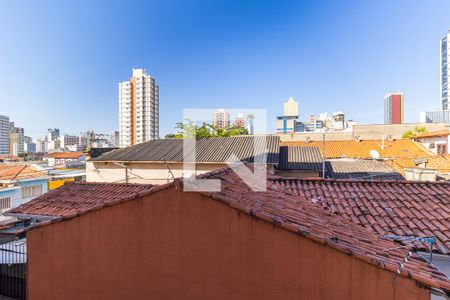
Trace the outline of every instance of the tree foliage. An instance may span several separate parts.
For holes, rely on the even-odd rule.
[[[165,138],[177,138],[181,139],[187,137],[192,137],[194,136],[198,139],[202,138],[219,137],[225,137],[241,135],[248,135],[248,132],[246,128],[234,125],[224,128],[220,128],[211,124],[204,122],[200,125],[197,125],[191,121],[187,120],[185,122],[181,122],[177,123],[175,127],[176,133],[166,135]]]
[[[428,132],[426,128],[424,127],[415,127],[414,130],[407,130],[402,136],[402,138],[413,138],[417,136],[419,134],[427,133]]]

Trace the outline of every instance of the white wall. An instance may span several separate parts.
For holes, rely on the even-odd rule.
[[[171,174],[169,170],[164,163],[147,162],[145,163],[128,163],[128,179],[129,183],[163,184],[171,181],[175,176],[175,178],[183,176],[183,163],[172,163],[168,164],[173,176]],[[125,183],[125,169],[123,166],[117,165],[111,162],[98,162],[88,161],[86,164],[86,182],[108,182]],[[225,164],[197,164],[197,175],[228,166]],[[269,172],[273,172],[273,166],[269,165],[268,170]]]

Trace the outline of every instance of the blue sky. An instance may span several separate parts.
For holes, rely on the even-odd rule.
[[[405,117],[408,122],[418,121],[420,111],[439,108],[439,40],[450,27],[450,0],[421,1],[417,0],[376,1],[117,1],[0,1],[0,114],[8,115],[18,126],[25,127],[26,134],[36,137],[44,134],[47,128],[56,127],[65,133],[75,134],[91,128],[100,133],[118,129],[117,83],[130,77],[132,67],[144,67],[160,84],[160,119],[161,135],[168,133],[181,118],[183,108],[266,108],[268,112],[269,130],[274,131],[274,117],[281,113],[283,101],[292,95],[298,100],[301,118],[324,111],[331,112],[341,110],[360,123],[381,123],[383,119],[383,95],[389,92],[402,90],[405,94]]]

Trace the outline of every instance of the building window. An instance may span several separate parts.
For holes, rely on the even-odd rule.
[[[447,145],[445,144],[437,144],[437,154],[447,154]]]
[[[32,186],[25,186],[21,188],[22,199],[31,197],[35,197],[41,195],[42,193],[42,186],[40,185],[36,185]]]
[[[11,198],[9,197],[2,197],[4,198],[0,198],[0,209],[6,209],[11,207]]]

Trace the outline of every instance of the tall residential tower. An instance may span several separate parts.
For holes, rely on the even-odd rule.
[[[159,138],[159,88],[154,78],[147,74],[145,69],[133,69],[132,76],[129,81],[119,82],[119,125],[120,147],[126,147],[147,141],[154,140]]]
[[[404,121],[404,98],[403,93],[394,93],[386,94],[384,98],[384,124],[402,124]]]
[[[9,142],[10,126],[9,116],[0,115],[0,155],[5,155],[9,154],[10,146]]]
[[[441,106],[442,110],[448,110],[449,108],[448,98],[449,96],[450,79],[449,75],[450,71],[450,29],[446,36],[441,39],[440,46],[440,82],[441,102]]]

